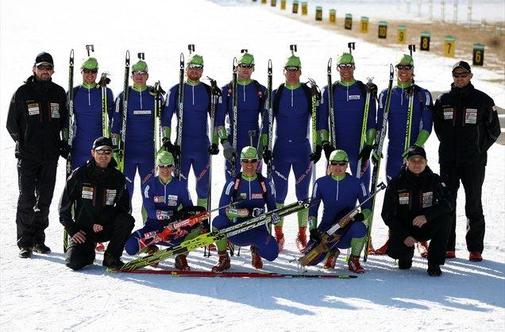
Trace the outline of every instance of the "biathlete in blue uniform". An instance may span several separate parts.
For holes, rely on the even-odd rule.
[[[142,184],[143,200],[143,205],[147,213],[147,220],[144,227],[133,232],[126,243],[125,248],[126,252],[130,255],[134,255],[142,251],[152,252],[158,250],[155,244],[161,240],[169,241],[169,245],[176,245],[201,233],[200,225],[194,226],[187,229],[181,229],[171,235],[166,239],[159,238],[160,234],[168,224],[177,220],[187,217],[187,213],[190,211],[198,212],[199,210],[194,208],[185,182],[181,181],[171,175],[174,169],[174,159],[171,153],[163,150],[157,154],[156,166],[157,164],[157,175],[151,175],[146,178]],[[175,263],[175,268],[182,270],[189,270],[185,254],[176,256]],[[205,211],[202,207],[200,211]]]
[[[220,210],[220,214],[213,221],[212,227],[219,230],[231,225],[242,222],[250,217],[263,213],[266,205],[268,211],[275,210],[275,191],[273,185],[270,180],[264,178],[261,173],[257,173],[258,157],[256,148],[247,146],[242,149],[240,156],[242,171],[236,178],[227,182],[223,190],[220,201],[219,206],[226,206],[233,202],[240,201],[232,207]],[[252,266],[258,269],[262,269],[263,263],[261,257],[271,261],[275,260],[278,256],[279,250],[276,240],[270,233],[267,226],[261,226],[225,239],[216,242],[219,255],[219,260],[217,265],[211,269],[215,272],[220,272],[230,268],[230,258],[226,250],[227,246],[227,240],[238,246],[251,246]]]
[[[313,189],[312,198],[312,204],[309,211],[310,240],[308,246],[310,248],[313,242],[318,242],[322,233],[329,229],[348,213],[355,208],[357,201],[362,202],[368,197],[368,191],[364,184],[357,178],[352,176],[346,172],[349,162],[348,154],[342,150],[336,150],[331,153],[329,160],[329,170],[330,174],[322,177],[317,180]],[[340,240],[332,245],[328,254],[320,257],[321,261],[326,258],[324,268],[334,268],[337,259],[341,249],[351,248],[351,255],[348,261],[348,267],[351,272],[360,273],[366,272],[360,264],[359,259],[366,240],[368,221],[372,218],[369,201],[363,205],[362,212],[357,214],[349,225],[336,231],[341,236]],[[318,227],[317,220],[319,206],[322,201],[323,205],[323,214]]]
[[[73,96],[73,112],[75,120],[75,131],[72,146],[71,161],[72,169],[82,166],[86,163],[89,158],[89,147],[92,146],[95,139],[102,136],[109,136],[110,119],[113,115],[114,105],[113,92],[108,88],[106,88],[106,96],[102,96],[102,88],[97,84],[96,80],[99,67],[96,57],[89,57],[81,64],[81,70],[83,81],[82,85],[74,87]],[[106,98],[107,117],[102,118],[102,98]],[[106,119],[106,123],[102,122]]]

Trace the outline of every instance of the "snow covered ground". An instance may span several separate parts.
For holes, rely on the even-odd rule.
[[[64,161],[60,162],[59,174],[47,232],[47,244],[54,250],[50,256],[35,255],[31,260],[19,260],[15,240],[15,214],[17,198],[16,163],[13,154],[14,146],[6,131],[0,133],[2,153],[0,210],[3,221],[0,225],[0,329],[5,330],[134,330],[279,331],[384,330],[499,331],[505,326],[505,228],[502,223],[505,216],[505,146],[494,145],[490,150],[483,200],[487,221],[486,244],[483,263],[469,263],[464,241],[465,221],[463,204],[464,194],[460,191],[458,210],[457,259],[448,261],[442,278],[429,278],[426,273],[426,261],[416,256],[412,271],[399,272],[390,258],[370,256],[366,265],[367,273],[353,280],[273,280],[168,278],[161,276],[108,274],[98,265],[75,274],[64,266],[61,244],[62,228],[58,222],[57,205],[64,181]],[[118,2],[89,0],[83,5],[61,0],[47,1],[0,1],[0,108],[0,123],[5,123],[9,100],[14,91],[29,74],[35,55],[42,50],[51,51],[56,63],[54,80],[66,88],[67,74],[66,64],[70,48],[75,48],[78,59],[85,56],[84,44],[94,43],[101,69],[112,72],[112,89],[117,94],[121,90],[124,51],[145,52],[150,69],[150,82],[160,79],[165,89],[176,83],[179,55],[192,42],[205,58],[205,73],[223,84],[230,79],[232,58],[244,47],[256,55],[256,79],[265,82],[267,59],[272,58],[274,66],[274,86],[282,82],[282,63],[289,52],[288,45],[297,42],[303,65],[303,78],[312,77],[324,86],[327,60],[343,52],[348,41],[346,37],[279,16],[254,6],[220,6],[218,1],[153,1],[142,3],[130,0]],[[357,78],[374,77],[380,89],[386,86],[388,67],[404,50],[380,47],[360,41],[355,52]],[[416,83],[433,91],[446,91],[451,80],[450,69],[455,60],[419,53],[416,57]],[[473,85],[489,93],[501,107],[505,106],[504,87],[491,82],[502,74],[475,67]],[[286,220],[287,249],[276,262],[264,264],[267,271],[296,271],[294,264],[287,262],[294,256],[295,218]],[[223,159],[215,158],[213,192],[215,206],[223,184]],[[208,270],[217,258],[204,259],[199,251],[189,256],[190,266]],[[374,225],[374,244],[382,244],[387,233],[377,213]],[[242,271],[250,269],[248,249],[244,249],[241,257],[233,260],[233,269]],[[437,172],[437,138],[431,137],[427,144],[428,157]],[[140,227],[140,194],[136,191],[134,213]],[[345,263],[340,259],[337,266],[345,273]],[[294,191],[290,190],[287,201],[294,201]],[[377,211],[381,208],[379,196]]]

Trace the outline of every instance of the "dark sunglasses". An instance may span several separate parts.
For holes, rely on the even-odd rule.
[[[465,78],[469,76],[469,73],[454,73],[451,75],[455,78]]]
[[[189,64],[188,67],[190,69],[203,69],[203,66],[201,65],[193,64]]]
[[[110,155],[112,154],[112,150],[96,150],[96,153],[100,155]]]
[[[339,64],[337,67],[340,69],[349,69],[354,68],[354,64]]]
[[[40,65],[36,67],[38,68],[36,69],[43,70],[53,70],[53,66],[47,65]]]
[[[254,68],[254,64],[239,64],[238,66],[242,68],[249,69],[250,69]]]
[[[244,163],[255,163],[259,160],[255,159],[242,159],[241,161]]]
[[[158,165],[158,167],[163,168],[169,168],[175,166],[172,164],[168,165]]]
[[[397,65],[396,68],[400,70],[410,70],[414,67],[411,65]]]
[[[96,69],[83,69],[83,71],[82,69],[83,73],[90,74],[95,74],[99,71]]]
[[[286,67],[285,70],[289,72],[295,72],[299,70],[299,68],[297,67]]]
[[[145,71],[135,71],[131,73],[134,75],[143,75],[141,76],[146,75],[149,74]]]
[[[347,162],[343,161],[331,161],[330,164],[333,165],[343,166],[347,165]]]

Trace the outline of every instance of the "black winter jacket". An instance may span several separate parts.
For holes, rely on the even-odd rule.
[[[61,198],[59,210],[60,216],[60,221],[64,226],[69,235],[72,236],[80,230],[90,233],[93,224],[105,225],[112,222],[117,215],[121,213],[129,213],[130,209],[130,201],[128,192],[125,186],[125,178],[123,174],[114,168],[115,164],[113,159],[107,168],[103,169],[96,166],[94,159],[90,159],[85,165],[74,170],[68,179],[63,193]]]
[[[51,81],[40,81],[31,76],[27,80],[14,94],[11,100],[7,120],[7,129],[12,138],[16,143],[16,157],[40,161],[57,159],[63,144],[60,134],[68,121],[68,112],[66,102],[66,95],[64,89]]]
[[[493,99],[486,94],[474,88],[471,83],[463,88],[456,88],[453,84],[450,91],[441,95],[435,103],[433,119],[435,132],[440,142],[439,149],[439,164],[462,165],[477,162],[487,163],[487,151],[491,145],[495,142],[500,134],[500,126],[498,117]]]
[[[410,235],[410,231],[413,219],[418,216],[424,215],[429,222],[444,214],[451,212],[453,208],[450,197],[445,185],[441,180],[440,176],[434,173],[427,166],[424,171],[417,176],[406,168],[402,169],[399,175],[391,180],[388,185],[385,194],[382,212],[382,217],[386,225],[388,225],[392,232],[399,235],[403,239]]]

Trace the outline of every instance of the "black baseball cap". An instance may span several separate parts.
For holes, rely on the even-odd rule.
[[[414,156],[420,156],[426,159],[426,153],[424,149],[424,148],[417,146],[413,146],[409,148],[407,152],[407,156],[406,158],[408,159]]]
[[[112,150],[112,141],[110,138],[106,137],[98,137],[93,143],[93,150],[97,151],[100,150]]]
[[[35,61],[35,66],[43,65],[47,65],[54,66],[53,58],[52,58],[51,54],[50,54],[46,52],[42,52],[37,55]]]
[[[452,68],[452,72],[454,72],[457,68],[461,68],[468,72],[469,73],[471,73],[471,69],[470,64],[464,61],[458,61]]]

